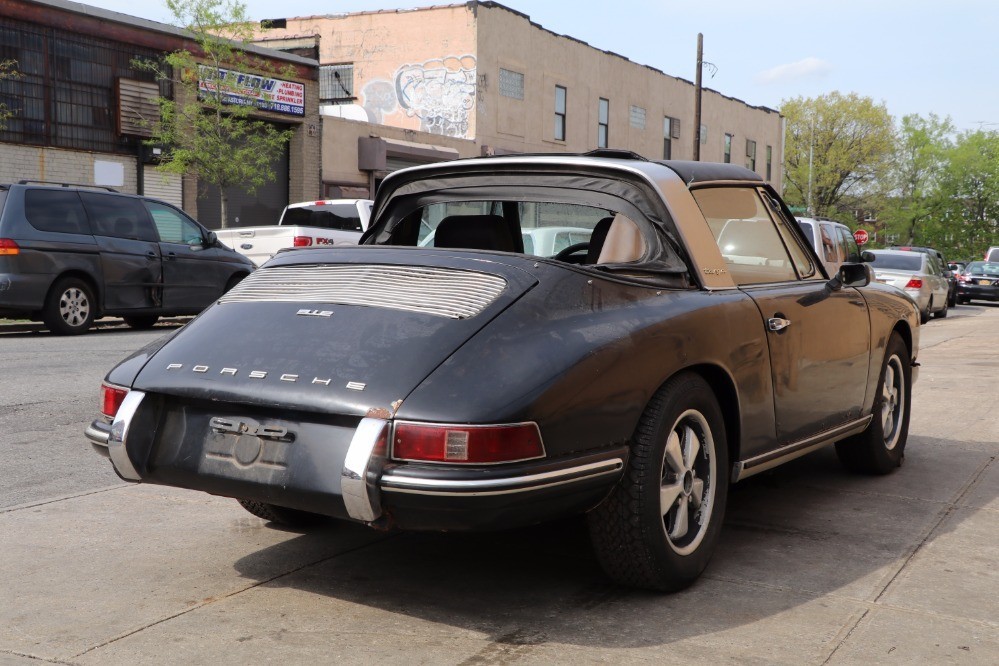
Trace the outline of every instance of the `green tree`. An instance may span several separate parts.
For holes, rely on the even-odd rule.
[[[19,74],[16,69],[17,61],[10,59],[0,60],[0,84],[8,80],[19,78]],[[16,110],[10,108],[6,102],[0,100],[0,131],[6,130],[8,121],[15,115]]]
[[[877,198],[894,149],[894,134],[893,121],[884,104],[877,104],[871,98],[833,92],[816,98],[796,98],[782,102],[781,112],[786,119],[785,168],[785,196],[790,203],[806,205],[812,214],[832,216],[843,212],[846,202],[872,201]]]
[[[940,217],[940,180],[948,164],[949,155],[953,148],[954,127],[949,118],[942,119],[932,113],[926,118],[914,114],[904,116],[901,120],[891,167],[887,176],[886,189],[890,190],[879,216],[887,229],[896,235],[903,244],[926,245],[926,238],[922,237],[923,227],[931,227]]]
[[[999,242],[999,132],[978,130],[961,133],[946,156],[946,165],[940,175],[935,222],[928,228],[928,236],[956,256],[962,258],[980,258],[986,248]]]
[[[278,130],[273,124],[253,118],[254,107],[232,103],[227,91],[239,76],[272,73],[274,68],[265,60],[253,56],[246,51],[253,34],[253,24],[248,20],[245,5],[236,0],[165,0],[177,25],[187,30],[198,46],[194,53],[184,50],[168,54],[161,63],[143,63],[145,68],[155,70],[158,76],[172,81],[173,98],[159,97],[160,119],[152,125],[153,136],[147,142],[164,146],[159,168],[170,173],[196,176],[202,185],[215,184],[220,190],[221,227],[228,227],[228,203],[226,189],[237,184],[252,193],[275,176],[270,167],[293,135],[293,130]]]

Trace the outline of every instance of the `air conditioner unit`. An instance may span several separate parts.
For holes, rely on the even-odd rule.
[[[680,120],[675,118],[671,120],[671,137],[675,139],[679,139],[681,134],[680,125]]]

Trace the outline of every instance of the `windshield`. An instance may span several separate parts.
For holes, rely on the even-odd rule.
[[[891,270],[919,271],[922,264],[922,256],[920,253],[902,254],[888,254],[874,253],[875,259],[871,264],[876,268]]]
[[[970,274],[982,275],[999,276],[999,263],[995,262],[971,262],[966,268],[965,273]]]
[[[353,203],[341,203],[339,204],[320,204],[287,208],[281,222],[281,226],[306,226],[337,230],[362,231],[362,223],[356,207]]]

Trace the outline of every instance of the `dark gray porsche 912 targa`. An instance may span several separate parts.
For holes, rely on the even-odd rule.
[[[305,523],[322,515],[404,530],[504,529],[585,511],[598,558],[611,578],[628,585],[673,591],[691,583],[704,569],[719,537],[729,484],[832,443],[848,469],[883,475],[902,463],[919,337],[919,314],[910,299],[892,287],[872,282],[867,264],[847,264],[829,277],[777,194],[752,171],[726,164],[647,161],[626,152],[602,151],[582,156],[531,156],[465,160],[399,171],[386,178],[375,201],[373,222],[358,247],[281,252],[184,327],[126,359],[109,373],[102,388],[103,414],[87,430],[88,437],[128,481],[172,485],[237,498],[251,513],[277,523]]]

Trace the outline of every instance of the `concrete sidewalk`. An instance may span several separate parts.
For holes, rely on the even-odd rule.
[[[634,663],[679,662],[789,664],[999,664],[999,479],[995,379],[999,363],[999,309],[963,307],[923,328],[923,346],[905,466],[887,478],[858,477],[844,472],[828,449],[732,487],[721,546],[702,580],[681,594],[659,595],[614,587],[600,573],[579,520],[509,532],[476,535],[378,533],[359,526],[335,523],[307,533],[275,530],[242,510],[234,501],[178,489],[123,485],[0,511],[0,664],[118,664],[377,663],[381,664]]]

